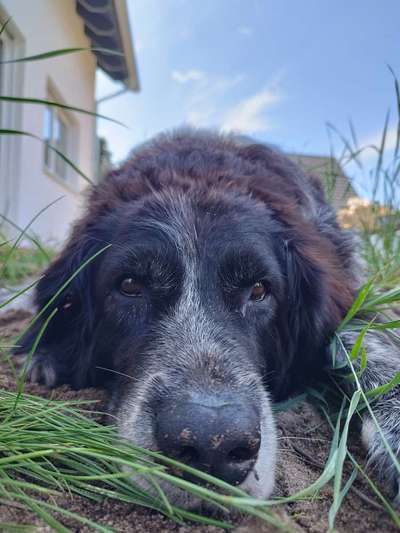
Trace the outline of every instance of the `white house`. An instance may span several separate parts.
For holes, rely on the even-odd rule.
[[[10,18],[9,22],[0,36],[0,61],[30,56],[53,50],[67,48],[92,48],[113,50],[122,53],[113,55],[102,52],[83,51],[39,61],[0,64],[0,94],[4,96],[45,99],[92,111],[96,111],[95,88],[95,74],[97,66],[128,89],[138,90],[138,79],[127,9],[126,0],[0,0],[0,27]],[[43,239],[61,241],[66,235],[71,223],[78,215],[86,182],[45,144],[32,137],[20,135],[0,135],[0,213],[22,229],[42,210],[58,198],[62,198],[40,214],[32,226],[33,231]],[[29,104],[18,104],[0,101],[0,128],[24,131],[47,141],[65,154],[92,180],[96,180],[97,160],[96,122],[93,117],[48,106]],[[7,229],[0,219],[0,232]]]

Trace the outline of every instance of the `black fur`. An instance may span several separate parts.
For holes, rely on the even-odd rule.
[[[205,132],[182,130],[174,134],[162,136],[134,151],[131,158],[92,191],[85,216],[78,222],[61,254],[46,271],[36,290],[36,305],[41,309],[82,264],[105,247],[110,245],[76,275],[30,332],[25,336],[17,353],[28,353],[44,320],[54,308],[58,310],[47,328],[31,365],[31,374],[51,387],[66,382],[76,388],[107,384],[118,398],[115,405],[122,404],[131,383],[120,376],[127,373],[138,383],[145,383],[151,370],[155,376],[161,368],[171,378],[168,387],[158,385],[149,394],[148,405],[162,401],[166,393],[179,397],[178,387],[190,393],[193,388],[210,387],[209,376],[238,391],[254,403],[258,393],[250,397],[241,384],[244,373],[250,379],[259,377],[275,399],[282,399],[311,382],[322,379],[330,338],[353,301],[357,286],[351,237],[338,226],[333,209],[325,202],[321,186],[280,154],[264,146]],[[132,278],[141,286],[141,295],[134,298],[121,294],[119,284],[123,278]],[[198,346],[183,345],[184,321],[192,312],[200,315],[187,339],[197,338]],[[261,302],[253,302],[249,297],[252,286],[260,280],[268,292]],[[216,346],[225,354],[211,364],[209,359]],[[191,357],[193,366],[182,376],[182,369]],[[204,353],[205,339],[209,340],[209,353]],[[205,366],[200,372],[201,356]]]

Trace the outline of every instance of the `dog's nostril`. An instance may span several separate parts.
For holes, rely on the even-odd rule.
[[[234,463],[238,463],[247,461],[254,458],[258,452],[258,447],[254,448],[241,446],[235,448],[228,453],[228,461]]]
[[[240,484],[246,477],[256,462],[261,442],[260,421],[258,413],[250,403],[234,403],[229,395],[205,395],[197,401],[171,401],[161,404],[156,414],[155,437],[160,451],[182,463],[202,470],[233,484]]]
[[[192,446],[183,446],[175,456],[176,459],[181,462],[187,464],[192,464],[198,462],[200,457],[199,456],[199,452]]]

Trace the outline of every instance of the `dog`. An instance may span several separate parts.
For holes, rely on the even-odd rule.
[[[353,236],[338,225],[334,210],[325,200],[321,183],[272,148],[234,135],[185,128],[159,136],[134,150],[128,160],[91,190],[84,216],[76,223],[67,244],[38,282],[35,299],[38,310],[54,300],[23,339],[15,354],[29,354],[40,332],[42,336],[27,370],[31,380],[53,387],[66,383],[77,389],[90,386],[108,386],[112,393],[110,408],[122,437],[144,448],[159,451],[239,487],[258,498],[267,498],[273,490],[278,440],[271,405],[323,379],[331,360],[329,341],[353,302],[360,284]],[[381,332],[365,335],[368,364],[360,379],[367,390],[389,381],[400,368],[400,348]],[[400,451],[400,395],[397,387],[374,405],[375,415],[395,455]],[[361,433],[372,460],[394,485],[400,476],[372,420],[366,415]],[[166,491],[172,501],[189,508],[193,503],[192,497],[171,486]],[[351,350],[357,335],[343,332],[341,342]]]

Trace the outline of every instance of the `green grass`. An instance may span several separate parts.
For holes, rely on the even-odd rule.
[[[18,396],[17,393],[0,391],[0,499],[9,502],[18,501],[35,511],[35,502],[52,514],[56,512],[67,517],[69,512],[58,509],[55,498],[64,493],[76,494],[97,501],[105,497],[158,510],[177,521],[192,520],[203,523],[229,527],[229,521],[216,520],[180,509],[170,504],[158,483],[164,481],[181,488],[204,500],[212,502],[223,510],[236,509],[248,514],[255,515],[279,527],[283,526],[272,511],[260,508],[260,502],[247,496],[244,492],[219,480],[153,452],[140,449],[129,443],[124,443],[111,426],[100,425],[82,411],[83,402],[68,402],[52,401],[26,394]],[[196,485],[171,474],[169,469],[172,465],[196,475],[209,483],[207,487]],[[130,479],[133,473],[143,475],[156,489],[153,496],[142,489]],[[91,524],[96,530],[109,531],[106,527],[96,524]],[[62,532],[62,524],[53,522],[52,527]],[[42,513],[41,518],[50,525],[50,518]],[[76,520],[84,522],[86,518],[75,516]],[[37,500],[41,496],[49,496],[51,499]],[[214,490],[208,487],[214,484]]]
[[[359,234],[362,245],[361,251],[366,269],[370,276],[374,276],[377,283],[392,287],[400,285],[400,87],[394,71],[389,66],[389,71],[393,78],[395,99],[394,104],[396,116],[394,123],[396,134],[393,147],[388,145],[388,133],[390,122],[390,111],[388,111],[383,123],[381,137],[378,143],[360,147],[353,123],[349,124],[349,136],[344,135],[328,123],[328,130],[331,141],[331,155],[336,158],[345,171],[350,167],[357,169],[359,183],[367,184],[370,191],[371,208],[377,223],[373,231],[365,225],[360,229]],[[328,194],[334,188],[337,178],[334,166],[325,176]],[[341,143],[341,149],[336,153],[332,147],[333,139]],[[383,206],[386,210],[386,216],[380,213]]]
[[[59,197],[43,208],[28,222],[24,228],[19,227],[15,222],[11,220],[4,214],[0,214],[1,223],[0,226],[0,288],[6,285],[13,285],[31,275],[37,274],[49,263],[56,253],[55,248],[41,243],[40,239],[30,231],[32,225],[44,212],[59,201],[63,197]],[[11,229],[17,232],[17,237],[9,239],[6,238],[6,233],[1,229],[6,225]]]
[[[45,253],[40,249],[34,246],[17,247],[13,252],[13,241],[8,241],[5,237],[0,234],[0,270],[2,270],[1,282],[10,285],[14,285],[24,280],[28,277],[37,274],[42,271],[49,261],[55,254],[54,249],[46,246],[41,247],[45,250]]]

